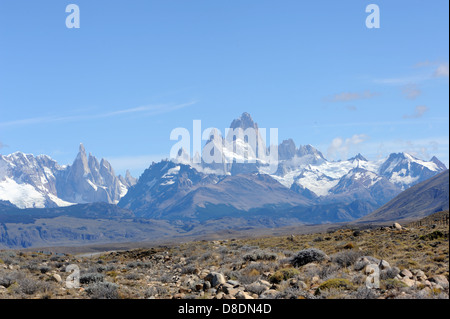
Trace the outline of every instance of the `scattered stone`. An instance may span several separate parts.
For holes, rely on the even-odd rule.
[[[254,299],[254,298],[250,296],[247,292],[241,291],[240,291],[235,295],[236,299]]]
[[[430,282],[435,283],[438,285],[440,285],[442,287],[447,288],[449,287],[449,283],[447,278],[443,275],[436,275],[429,279]]]
[[[413,274],[408,270],[407,269],[403,269],[400,273],[400,274],[402,277],[411,278],[409,279],[413,278]]]
[[[389,269],[391,268],[390,264],[385,260],[381,260],[380,265],[379,263],[379,268],[382,270]]]
[[[400,280],[404,283],[409,287],[411,287],[415,285],[415,281],[407,277],[404,277]]]
[[[226,282],[234,287],[240,286],[240,282],[235,280],[229,280]]]
[[[62,281],[62,279],[60,275],[58,274],[53,274],[51,278],[52,280],[58,283],[61,283]]]

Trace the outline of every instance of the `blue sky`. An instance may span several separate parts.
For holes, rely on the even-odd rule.
[[[129,1],[77,0],[9,1],[1,0],[0,5],[0,154],[8,154],[16,151],[49,155],[62,164],[70,164],[76,155],[80,141],[97,157],[109,159],[118,174],[129,168],[136,177],[154,160],[167,156],[175,142],[169,139],[170,131],[178,126],[192,130],[192,120],[201,119],[203,127],[225,128],[243,112],[249,112],[261,128],[278,128],[280,141],[290,137],[299,145],[310,144],[321,150],[328,159],[345,159],[360,152],[369,159],[381,158],[392,152],[406,151],[426,160],[435,155],[448,166],[449,140],[449,42],[449,4],[447,0],[421,1],[350,0],[346,1],[250,0],[213,1],[209,0],[137,0]],[[80,29],[66,29],[66,5],[76,3],[80,9]],[[381,28],[366,29],[366,6],[371,3],[379,5]]]

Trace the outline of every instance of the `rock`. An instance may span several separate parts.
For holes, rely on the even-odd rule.
[[[374,257],[370,256],[365,256],[361,257],[355,262],[354,269],[357,271],[363,270],[366,266],[370,264],[374,264],[378,265],[380,264],[380,260]]]
[[[250,296],[247,292],[240,291],[235,295],[236,299],[254,299],[254,298]]]
[[[320,277],[316,276],[315,276],[311,279],[311,283],[314,284],[315,284],[319,283],[320,279]]]
[[[267,281],[261,279],[256,282],[264,286],[270,287],[273,285]]]
[[[416,271],[412,271],[413,275],[415,275],[418,279],[422,281],[427,280],[427,276],[425,274],[422,270],[414,270]]]
[[[379,268],[382,270],[389,269],[391,268],[390,264],[385,260],[381,260],[380,265],[379,263]]]
[[[224,293],[222,292],[220,292],[216,294],[215,298],[218,299],[222,299],[224,297]]]
[[[402,226],[398,223],[394,223],[392,227],[395,229],[400,230],[402,230]]]
[[[235,280],[229,280],[226,282],[234,287],[240,286],[240,282]]]
[[[448,288],[449,284],[448,279],[443,275],[436,275],[429,279],[430,282],[435,283],[438,285],[439,285],[444,288]]]
[[[222,273],[212,272],[205,277],[205,280],[209,281],[211,283],[212,287],[216,287],[221,284],[225,284],[226,282],[225,278]]]
[[[58,283],[61,283],[62,281],[62,279],[60,275],[58,274],[53,274],[51,278],[52,280]]]
[[[413,274],[408,270],[407,269],[403,269],[400,273],[401,276],[404,277],[411,278],[409,279],[413,278]]]
[[[261,298],[262,297],[270,299],[273,299],[278,293],[277,291],[273,289],[270,289],[266,291],[261,294]]]
[[[211,283],[209,281],[205,281],[203,284],[203,288],[206,292],[207,291],[211,288]]]
[[[202,291],[203,289],[203,284],[199,283],[197,283],[194,288],[195,288],[196,291]]]
[[[225,290],[224,291],[226,294],[234,296],[238,294],[241,290],[239,290],[235,288],[228,288]]]
[[[404,283],[409,287],[411,287],[415,285],[415,281],[407,277],[404,277],[400,280]]]

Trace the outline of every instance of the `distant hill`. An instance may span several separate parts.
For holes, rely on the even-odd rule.
[[[368,215],[355,221],[356,223],[379,222],[406,220],[411,220],[421,218],[437,212],[449,209],[449,170],[447,170],[422,182],[404,191],[386,204]]]

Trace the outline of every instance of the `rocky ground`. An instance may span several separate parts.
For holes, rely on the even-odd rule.
[[[343,229],[332,232],[290,236],[191,242],[175,245],[125,251],[107,252],[89,256],[56,254],[48,252],[0,251],[0,299],[30,298],[61,299],[87,298],[208,299],[253,299],[262,298],[329,299],[400,299],[449,299],[449,252],[448,225],[429,225],[413,227],[395,224],[390,227],[380,227],[368,230]],[[69,275],[76,277],[79,269],[79,287],[69,287],[66,281]]]

